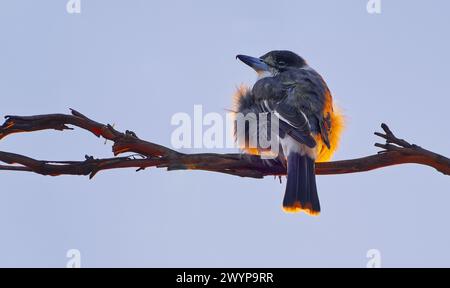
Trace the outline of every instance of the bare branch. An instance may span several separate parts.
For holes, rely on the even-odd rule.
[[[183,154],[166,147],[150,142],[139,139],[136,134],[130,131],[120,132],[116,130],[110,125],[106,125],[92,120],[75,110],[71,110],[72,114],[54,114],[31,116],[6,116],[6,121],[0,128],[0,140],[11,134],[51,129],[60,131],[72,129],[68,125],[75,126],[91,132],[97,137],[101,137],[114,142],[112,150],[115,156],[127,152],[136,153],[143,156],[138,158],[131,156],[102,159],[86,156],[85,161],[49,161],[33,159],[22,155],[0,151],[0,161],[9,165],[0,165],[0,170],[32,172],[44,175],[58,176],[63,175],[88,175],[92,179],[99,171],[123,168],[135,168],[139,171],[149,167],[166,168],[170,170],[200,170],[224,173],[244,177],[261,178],[268,175],[281,176],[286,174],[286,167],[278,160],[263,160],[258,156],[242,154],[214,154],[210,153],[192,154]],[[386,140],[385,144],[376,143],[375,146],[384,149],[377,154],[357,159],[320,163],[316,164],[316,174],[323,175],[353,173],[368,171],[384,167],[409,163],[421,164],[432,167],[446,175],[450,175],[450,159],[396,137],[386,124],[382,124],[383,133],[375,132],[376,135]]]

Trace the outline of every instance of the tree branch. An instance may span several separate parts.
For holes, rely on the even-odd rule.
[[[97,159],[91,156],[86,156],[84,161],[47,161],[33,159],[22,155],[0,151],[0,161],[8,165],[0,165],[0,170],[11,171],[33,172],[38,174],[55,176],[64,175],[88,175],[92,179],[99,171],[122,168],[135,168],[139,171],[149,167],[166,168],[170,170],[201,170],[224,173],[244,177],[261,178],[268,175],[281,176],[286,174],[286,167],[278,160],[263,160],[258,156],[242,154],[214,154],[210,153],[190,154],[184,154],[157,144],[139,139],[136,134],[130,131],[119,132],[110,125],[106,125],[92,120],[75,110],[71,110],[71,114],[54,114],[31,116],[5,116],[6,120],[0,128],[0,140],[11,134],[29,132],[52,129],[61,131],[66,130],[73,130],[68,125],[75,126],[91,132],[94,136],[106,138],[114,143],[112,149],[114,156],[129,152],[138,154],[132,156]],[[363,172],[389,166],[410,163],[420,164],[432,167],[445,175],[450,175],[450,159],[410,143],[395,136],[386,124],[382,124],[383,133],[374,134],[386,140],[385,144],[376,143],[375,146],[384,149],[377,154],[357,159],[320,163],[316,164],[316,174],[323,175]]]

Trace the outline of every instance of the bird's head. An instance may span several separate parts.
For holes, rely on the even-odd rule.
[[[304,59],[293,52],[284,50],[276,50],[267,53],[262,56],[258,58],[244,55],[239,55],[238,54],[236,58],[248,65],[255,70],[258,74],[259,78],[268,77],[274,76],[280,73],[289,69],[296,68],[303,68],[308,65]]]

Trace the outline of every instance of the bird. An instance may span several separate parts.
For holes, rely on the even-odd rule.
[[[252,113],[256,115],[263,113],[271,113],[278,122],[278,129],[275,135],[279,142],[280,151],[277,156],[287,168],[287,181],[282,206],[283,210],[288,213],[294,213],[303,212],[309,215],[318,216],[321,210],[317,189],[315,170],[315,163],[329,161],[337,149],[344,126],[344,117],[340,109],[335,105],[330,91],[324,79],[300,56],[293,52],[285,50],[273,50],[260,57],[253,57],[245,55],[239,55],[235,57],[255,70],[257,74],[257,80],[252,87],[240,86],[235,95],[233,103],[233,112],[245,115]],[[266,149],[258,146],[250,148],[248,138],[257,136],[248,133],[262,133],[258,129],[264,125],[258,126],[256,132],[249,129],[248,124],[244,124],[245,139],[236,139],[241,149],[250,154],[262,155]],[[258,121],[266,121],[265,125],[270,125],[269,116],[264,119],[257,117]],[[234,131],[237,138],[237,125],[235,121]]]

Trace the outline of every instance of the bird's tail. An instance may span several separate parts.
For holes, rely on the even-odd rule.
[[[287,180],[286,189],[283,204],[283,208],[285,212],[295,213],[303,211],[309,215],[318,216],[320,213],[320,205],[316,187],[315,172],[315,160],[310,158],[307,154],[303,155],[292,152],[288,154]]]

